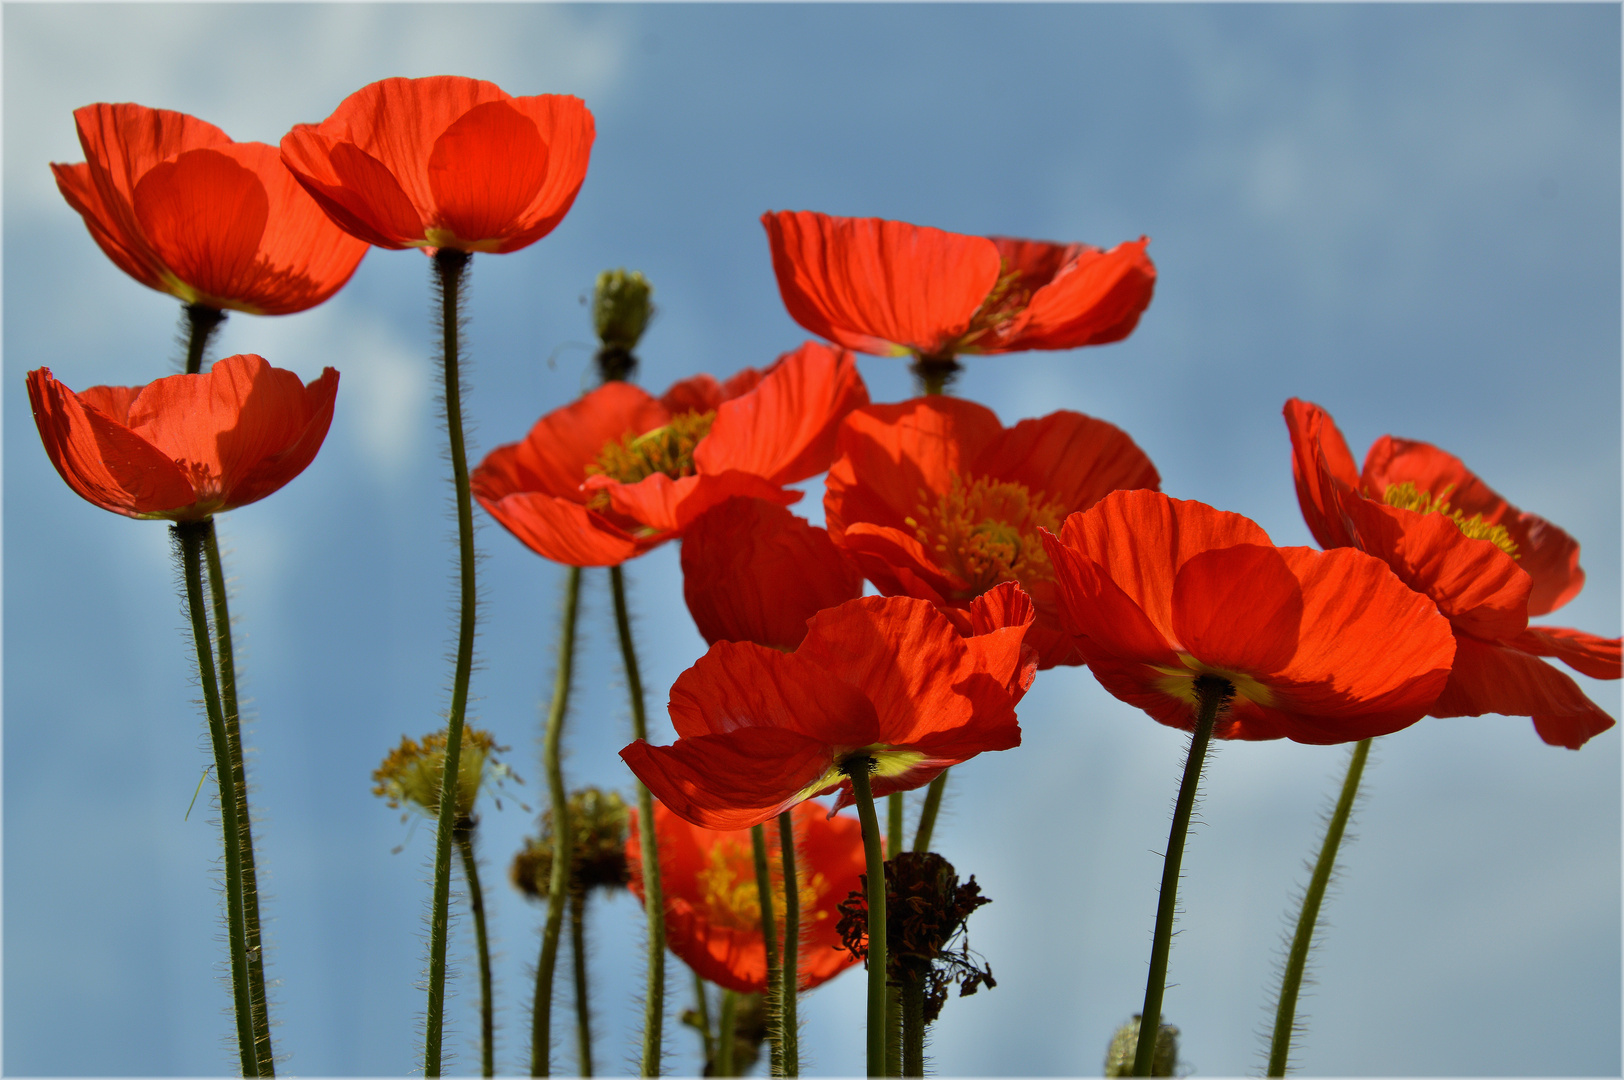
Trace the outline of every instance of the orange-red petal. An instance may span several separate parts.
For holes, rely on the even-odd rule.
[[[873,702],[850,672],[829,666],[826,657],[805,649],[792,654],[749,642],[720,641],[677,679],[670,690],[670,717],[679,740],[724,733],[748,727],[773,727],[821,740],[825,745],[856,749],[880,740],[883,733],[875,712],[880,703]]]
[[[670,747],[656,747],[639,740],[621,750],[621,757],[657,798],[685,820],[709,829],[743,829],[769,820],[794,803],[812,783],[824,775],[834,761],[828,744],[793,731],[768,727],[743,727],[724,733],[681,738]]]
[[[1577,749],[1595,735],[1612,727],[1615,721],[1586,697],[1571,677],[1540,659],[1514,647],[1491,644],[1463,636],[1458,639],[1454,663],[1447,685],[1430,711],[1437,717],[1476,716],[1490,713],[1531,717],[1538,733],[1547,744]]]
[[[964,351],[974,353],[997,353],[1036,349],[1066,349],[1120,341],[1132,332],[1152,298],[1156,279],[1156,268],[1146,253],[1147,239],[1123,243],[1107,252],[1085,245],[1041,245],[1059,252],[1038,252],[1039,242],[994,238],[1008,267],[1023,272],[1017,284],[1034,290],[1022,314],[1009,325],[969,344]],[[1062,253],[1063,259],[1054,271],[1048,267]]]
[[[1571,628],[1529,626],[1519,636],[1503,644],[1532,655],[1556,657],[1581,673],[1596,679],[1619,679],[1621,675],[1621,638],[1607,639]]]

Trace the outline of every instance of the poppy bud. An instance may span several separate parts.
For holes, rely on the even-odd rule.
[[[1133,1075],[1134,1065],[1142,1014],[1135,1014],[1130,1022],[1119,1028],[1111,1040],[1104,1066],[1104,1077],[1125,1077]],[[1179,1028],[1164,1023],[1159,1026],[1150,1075],[1154,1077],[1174,1077],[1177,1066]]]
[[[655,311],[651,301],[652,288],[640,271],[604,270],[598,277],[593,302],[594,329],[603,344],[596,357],[603,381],[623,381],[635,369],[637,361],[633,352]]]

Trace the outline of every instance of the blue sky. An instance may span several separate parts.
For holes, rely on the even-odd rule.
[[[1013,421],[1067,407],[1119,424],[1152,456],[1167,492],[1252,516],[1281,544],[1310,543],[1295,503],[1281,404],[1295,394],[1330,409],[1358,454],[1383,432],[1432,442],[1458,455],[1511,501],[1562,526],[1583,544],[1587,590],[1546,622],[1620,634],[1620,23],[1615,5],[177,6],[7,5],[4,10],[4,1071],[15,1074],[215,1074],[232,1063],[210,815],[182,817],[207,757],[164,527],[102,512],[69,492],[40,450],[21,380],[43,364],[69,385],[138,384],[175,371],[177,302],[131,282],[105,259],[51,184],[46,162],[81,160],[70,112],[98,100],[191,111],[241,140],[275,141],[372,79],[449,73],[489,78],[514,94],[575,93],[595,112],[599,136],[580,200],[556,233],[523,252],[474,259],[468,330],[474,453],[508,442],[592,384],[585,295],[599,269],[623,265],[648,274],[661,312],[642,346],[644,386],[766,363],[807,337],[782,310],[758,216],[770,208],[891,217],[958,231],[1110,244],[1147,234],[1161,275],[1155,300],[1129,341],[1093,350],[972,359],[957,390]],[[310,379],[329,364],[343,372],[336,417],[323,453],[288,489],[221,519],[254,724],[248,735],[283,1071],[307,1075],[407,1073],[417,1062],[430,827],[406,825],[368,790],[370,771],[400,736],[433,730],[448,682],[455,545],[433,380],[428,264],[418,253],[373,251],[334,301],[301,316],[229,319],[216,353],[255,352]],[[1620,1065],[1620,736],[1615,728],[1576,753],[1542,745],[1525,718],[1426,720],[1378,742],[1304,1010],[1303,1071],[1329,1075],[1610,1074]],[[1162,850],[1184,742],[1071,669],[1044,673],[1021,708],[1025,745],[955,770],[937,847],[994,899],[970,927],[999,987],[947,1006],[930,1050],[940,1074],[1097,1074],[1111,1031],[1140,1005]],[[1284,921],[1347,751],[1286,743],[1223,745],[1210,765],[1186,867],[1166,1011],[1198,1076],[1257,1072]],[[497,944],[501,1067],[528,1061],[526,1001],[540,918],[502,879],[538,804],[540,712],[550,687],[562,573],[483,519],[477,716],[529,783],[484,813],[481,840]],[[615,751],[630,737],[604,574],[589,574],[567,769],[572,782],[630,787]],[[674,545],[628,567],[657,741],[669,738],[664,691],[704,648],[683,607]],[[624,899],[593,910],[601,1063],[627,1066],[637,1046],[640,918]],[[860,1073],[861,977],[845,975],[803,1003],[809,1073]],[[471,933],[464,922],[452,1047],[477,1068]],[[912,393],[902,362],[873,358],[861,364],[875,401]],[[671,1026],[670,1068],[696,1068],[693,1033]],[[1617,716],[1619,687],[1579,678],[1593,699]],[[800,512],[822,517],[817,480]]]

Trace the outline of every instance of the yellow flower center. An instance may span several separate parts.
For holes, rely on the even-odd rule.
[[[761,932],[761,911],[752,848],[732,839],[719,841],[708,851],[706,867],[696,875],[702,913],[711,926],[720,929]],[[821,873],[800,871],[798,875],[797,889],[803,926],[827,917],[827,912],[813,910],[818,898],[827,888],[827,881]],[[785,898],[781,854],[769,852],[769,879],[772,883],[775,920],[781,928],[784,920]]]
[[[639,435],[627,434],[619,440],[606,444],[595,462],[586,467],[587,475],[604,475],[622,483],[634,484],[652,475],[663,474],[677,480],[695,473],[694,454],[698,444],[709,432],[716,416],[715,410],[706,412],[688,412],[673,417],[667,425]],[[600,490],[589,501],[588,505],[600,512],[609,508],[608,491]]]
[[[1428,492],[1418,489],[1413,482],[1406,481],[1389,485],[1383,495],[1384,502],[1388,505],[1424,514],[1437,513],[1450,519],[1467,538],[1488,540],[1514,559],[1520,558],[1517,546],[1504,526],[1486,522],[1479,513],[1468,517],[1461,511],[1452,507],[1447,498],[1455,485],[1448,485],[1435,497]]]
[[[409,804],[432,816],[438,815],[442,781],[445,769],[446,733],[443,729],[425,737],[421,743],[404,736],[400,746],[391,751],[374,774],[373,794],[386,798],[391,806]],[[459,818],[471,816],[479,789],[483,783],[487,758],[499,749],[491,735],[465,725],[457,772],[456,807]]]
[[[965,583],[965,588],[953,598],[970,599],[1005,581],[1054,581],[1053,569],[1037,531],[1040,526],[1058,534],[1064,514],[1063,508],[1018,483],[978,477],[967,482],[954,475],[950,490],[931,499],[923,490],[916,516],[904,519],[922,545],[934,554],[942,568]]]

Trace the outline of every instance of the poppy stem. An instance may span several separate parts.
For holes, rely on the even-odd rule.
[[[480,1001],[482,1076],[494,1076],[494,1031],[491,965],[485,912],[474,847],[472,824],[466,824],[456,830],[456,841],[460,851],[469,894],[469,905],[475,926],[479,965],[481,997]]]
[[[962,369],[961,365],[951,356],[942,357],[918,355],[910,369],[915,377],[920,394],[925,396],[944,395]]]
[[[588,991],[588,972],[585,945],[584,920],[586,893],[584,889],[573,889],[570,896],[571,936],[574,981],[578,1063],[581,1077],[591,1077],[593,1073],[590,1003]]]
[[[711,1027],[709,1002],[705,979],[696,971],[692,971],[696,1004],[694,1012],[696,1029],[701,1034],[703,1058],[705,1066],[698,1075],[714,1074],[717,1050]]]
[[[898,987],[887,985],[887,1051],[886,1076],[901,1076],[901,1027],[902,1021],[901,1002]],[[888,815],[886,852],[889,861],[904,849],[904,797],[900,791],[887,796]]]
[[[861,823],[866,865],[868,1000],[867,1019],[867,1075],[871,1077],[885,1076],[887,1032],[886,1014],[887,960],[887,894],[879,826],[868,773],[875,763],[872,758],[860,757],[846,760],[841,767],[851,781]]]
[[[226,319],[226,313],[222,310],[205,305],[192,303],[183,305],[183,310],[187,326],[186,337],[187,352],[185,374],[199,374],[207,348],[216,332]]]
[[[237,796],[237,817],[244,916],[244,943],[248,972],[249,995],[259,1076],[274,1077],[274,1061],[263,969],[263,959],[256,872],[245,768],[240,732],[240,720],[226,583],[213,518],[203,521],[203,543],[211,596],[215,647],[218,663],[224,726]]]
[[[1352,753],[1339,799],[1329,823],[1309,885],[1303,899],[1279,994],[1267,1075],[1271,1077],[1284,1077],[1295,1025],[1295,1007],[1309,951],[1312,945],[1318,912],[1334,868],[1337,852],[1354,805],[1372,740],[1367,738],[1358,743]]]
[[[924,973],[909,963],[904,963],[901,970],[902,1034],[903,1057],[901,1075],[905,1077],[924,1077],[924,1036],[926,1026],[924,1016]]]
[[[184,521],[175,523],[171,532],[180,549],[184,580],[201,685],[215,759],[215,771],[219,788],[224,854],[230,964],[241,1073],[246,1077],[259,1077],[259,1066],[253,1028],[247,964],[243,905],[238,814],[239,802],[217,682],[202,581],[204,522]]]
[[[652,795],[642,781],[637,781],[637,793],[648,944],[648,978],[645,996],[645,1021],[642,1051],[641,1076],[648,1077],[660,1075],[663,1041],[665,928],[663,893]],[[647,725],[643,689],[640,678],[626,601],[622,566],[610,567],[610,572],[616,619],[629,695],[635,740],[647,740]]]
[[[781,985],[775,912],[764,826],[759,824],[751,828],[752,843],[766,965],[766,1006],[768,1014],[767,1028],[770,1052],[770,1076],[783,1076],[783,1050],[782,1011],[777,999]]]
[[[718,1045],[715,1074],[720,1077],[729,1077],[736,1076],[738,1071],[735,1065],[736,1029],[736,1015],[739,994],[735,991],[724,989],[722,993],[718,1037]]]
[[[547,720],[543,756],[551,806],[552,828],[552,849],[547,910],[533,996],[531,1076],[550,1076],[551,1030],[551,1007],[557,954],[574,857],[573,848],[574,832],[570,818],[561,762],[561,739],[570,693],[582,571],[579,567],[570,567],[567,578],[554,689]]]
[[[921,816],[912,850],[917,853],[923,853],[929,851],[934,826],[941,803],[949,771],[944,770],[929,785],[922,809]]]
[[[1201,773],[1217,715],[1235,691],[1233,685],[1221,677],[1201,674],[1194,683],[1199,696],[1199,709],[1176,802],[1162,876],[1148,980],[1133,1068],[1133,1076],[1150,1076],[1158,1037],[1182,857]]]
[[[444,402],[455,491],[458,525],[460,580],[460,607],[458,640],[450,705],[436,838],[433,893],[430,920],[430,948],[423,1073],[427,1077],[441,1076],[452,836],[456,825],[456,789],[472,659],[476,604],[475,555],[470,491],[460,403],[459,345],[460,320],[458,306],[461,281],[470,257],[467,252],[441,247],[433,257],[441,301],[441,327],[443,350]]]
[[[797,1003],[799,985],[798,968],[800,913],[796,859],[796,843],[791,810],[785,810],[778,815],[784,884],[785,914],[782,959],[782,977],[779,1012],[783,1049],[783,1076],[796,1078],[799,1074]]]

